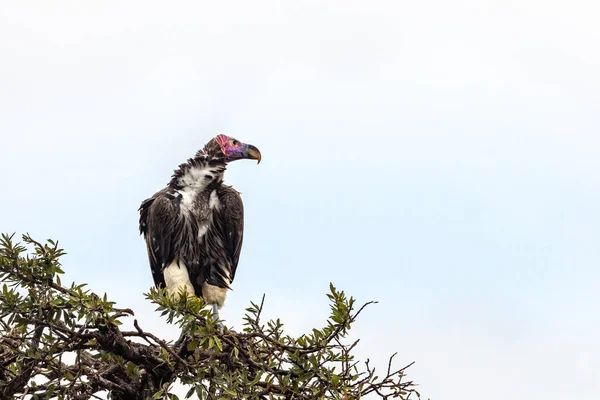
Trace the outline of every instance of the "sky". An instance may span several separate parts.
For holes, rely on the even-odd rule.
[[[382,368],[396,351],[398,366],[416,362],[407,372],[424,397],[437,400],[504,399],[596,399],[600,397],[599,243],[600,237],[600,73],[598,3],[591,1],[438,1],[402,2],[313,1],[197,2],[119,1],[85,2],[3,1],[0,10],[0,122],[2,195],[0,199],[0,231],[56,239],[68,253],[64,258],[65,281],[88,282],[91,289],[135,310],[141,326],[173,339],[177,330],[166,325],[143,295],[153,285],[143,240],[138,233],[138,205],[167,183],[173,170],[220,132],[259,147],[263,162],[239,161],[230,165],[224,179],[242,193],[246,212],[244,247],[233,287],[221,315],[233,328],[240,327],[246,306],[266,295],[265,317],[283,319],[290,334],[297,335],[324,323],[329,311],[326,295],[330,281],[360,302],[380,301],[366,310],[353,329],[353,337],[362,338],[356,354]]]

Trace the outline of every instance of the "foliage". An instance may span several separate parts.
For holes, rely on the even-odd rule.
[[[59,259],[64,253],[52,239],[43,245],[27,235],[23,235],[23,244],[13,242],[13,236],[3,235],[0,241],[0,325],[3,333],[0,339],[0,398],[65,399],[111,398],[116,399],[178,399],[172,392],[173,384],[178,381],[190,389],[185,398],[196,396],[202,399],[357,399],[370,394],[382,398],[407,398],[419,396],[412,383],[404,381],[406,367],[394,371],[391,367],[393,355],[386,371],[379,378],[367,361],[362,372],[352,353],[357,343],[344,343],[352,324],[366,305],[356,310],[355,300],[330,285],[331,314],[325,327],[295,338],[285,334],[280,320],[261,322],[262,302],[247,309],[243,330],[237,333],[214,322],[209,306],[205,308],[201,298],[181,296],[175,299],[166,295],[165,291],[152,288],[146,296],[169,323],[177,324],[183,332],[178,340],[171,343],[143,330],[135,320],[131,331],[121,330],[123,319],[133,317],[133,311],[114,307],[114,303],[91,292],[82,284],[63,285],[60,278],[63,273]]]

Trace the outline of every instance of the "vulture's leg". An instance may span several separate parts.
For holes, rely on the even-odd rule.
[[[226,297],[227,289],[214,285],[204,282],[202,286],[202,295],[206,304],[212,305],[212,309],[214,316],[217,319],[216,324],[222,332],[223,330],[223,325],[219,322],[220,318],[219,313],[219,306],[223,306]]]
[[[212,309],[214,316],[216,320],[219,320],[220,318],[218,307],[219,306],[215,303],[212,304]]]
[[[213,303],[212,305],[212,309],[216,323],[217,328],[221,331],[221,334],[223,331],[223,325],[220,321],[220,317],[217,303]]]

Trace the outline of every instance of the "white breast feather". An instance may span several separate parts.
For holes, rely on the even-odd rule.
[[[182,189],[177,191],[181,194],[182,197],[180,205],[184,210],[189,211],[193,208],[192,207],[197,195],[197,190],[196,190],[191,187],[185,187]]]
[[[208,223],[204,223],[199,226],[198,233],[198,237],[199,239],[203,237],[206,233],[208,229]]]
[[[220,203],[216,190],[213,190],[211,193],[210,197],[209,206],[212,209],[219,209],[220,207]]]

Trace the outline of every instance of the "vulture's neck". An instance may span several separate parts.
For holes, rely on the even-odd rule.
[[[201,150],[192,158],[188,159],[186,163],[181,164],[173,173],[169,186],[174,189],[198,193],[210,188],[214,187],[222,182],[224,173],[226,169],[226,163],[222,153],[214,150],[210,151],[206,148]]]

